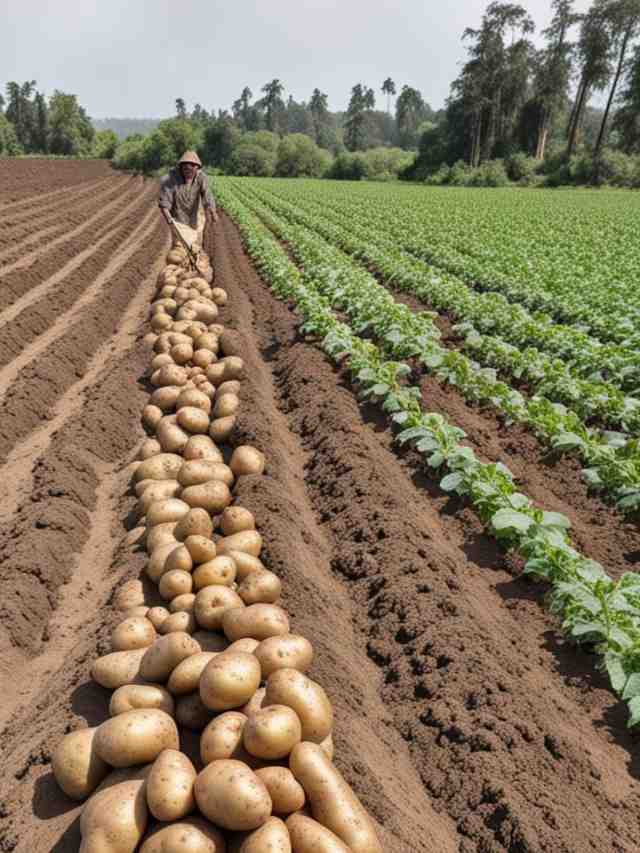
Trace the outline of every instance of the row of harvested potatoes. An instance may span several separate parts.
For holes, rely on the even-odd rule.
[[[218,323],[218,310],[228,300],[224,289],[213,287],[210,263],[198,274],[188,271],[183,251],[173,248],[159,277],[147,340],[153,350],[150,379],[154,389],[141,417],[148,434],[132,467],[143,544],[147,551],[146,582],[130,580],[117,591],[114,604],[125,616],[112,632],[111,652],[95,660],[90,674],[99,685],[112,690],[108,719],[97,727],[75,730],[64,737],[53,755],[53,772],[60,787],[72,799],[88,799],[81,816],[81,853],[282,853],[382,853],[371,818],[333,763],[333,708],[323,688],[306,674],[313,662],[313,644],[292,631],[287,613],[279,604],[282,583],[261,561],[262,538],[250,511],[234,502],[234,485],[240,477],[263,475],[266,460],[258,448],[227,445],[241,403],[239,393],[244,368],[233,334]],[[185,728],[199,733],[199,761],[180,750],[180,732]],[[158,586],[155,601],[144,594],[150,580]]]

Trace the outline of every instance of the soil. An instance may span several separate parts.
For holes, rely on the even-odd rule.
[[[216,282],[230,294],[222,319],[236,329],[248,369],[233,443],[253,442],[267,453],[267,474],[240,480],[237,498],[253,512],[265,540],[264,561],[283,578],[283,602],[297,631],[312,639],[317,653],[312,674],[327,689],[336,709],[336,762],[377,821],[386,853],[574,853],[640,850],[639,739],[625,729],[625,709],[607,689],[590,656],[564,644],[544,605],[544,588],[518,577],[518,568],[484,536],[472,511],[442,493],[410,453],[397,453],[388,427],[375,409],[359,405],[347,380],[300,331],[293,308],[274,299],[247,259],[234,226],[224,216],[207,243],[215,262]],[[87,676],[94,657],[108,650],[108,636],[118,617],[110,605],[116,587],[143,569],[128,468],[144,435],[138,419],[148,394],[144,317],[168,240],[158,218],[147,218],[157,183],[99,174],[102,193],[121,188],[128,211],[82,235],[82,216],[95,214],[80,180],[50,181],[49,160],[40,177],[28,173],[39,194],[63,190],[70,237],[51,250],[46,271],[0,310],[2,361],[0,504],[0,575],[3,591],[0,637],[0,751],[5,769],[0,782],[0,851],[71,853],[79,849],[79,806],[59,792],[50,769],[51,753],[65,732],[106,719],[109,694]],[[620,551],[621,528],[605,525],[581,528],[585,549],[622,567],[633,562]],[[482,421],[464,421],[482,453],[493,454],[509,439]],[[516,474],[562,504],[561,484],[554,492],[538,470],[539,459],[526,457]],[[588,524],[588,513],[566,487],[570,502],[563,510]],[[460,405],[428,388],[430,407]],[[35,252],[33,271],[49,248],[31,241],[24,252]],[[513,469],[524,444],[514,437]],[[5,335],[19,319],[24,336]],[[74,268],[63,269],[83,252],[90,252]]]

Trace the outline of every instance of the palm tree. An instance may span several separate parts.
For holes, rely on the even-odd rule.
[[[275,120],[277,108],[283,103],[281,97],[284,90],[284,87],[280,80],[276,78],[263,86],[261,91],[265,93],[263,101],[266,112],[266,121],[267,129],[273,132],[275,129]]]
[[[382,93],[387,95],[387,113],[390,113],[390,102],[391,96],[395,96],[396,92],[396,87],[394,81],[388,76],[383,83],[381,89]]]

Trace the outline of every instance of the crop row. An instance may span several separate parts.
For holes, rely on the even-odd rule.
[[[516,550],[526,561],[524,573],[551,583],[550,605],[562,622],[563,630],[576,642],[597,650],[615,693],[629,704],[629,725],[640,723],[640,578],[634,573],[626,573],[614,583],[600,564],[582,555],[573,546],[567,532],[570,523],[564,516],[535,507],[527,496],[517,490],[510,472],[502,463],[481,463],[470,448],[460,444],[465,434],[439,414],[422,411],[420,389],[408,384],[409,366],[386,359],[379,347],[362,338],[336,316],[330,300],[320,292],[319,286],[332,264],[310,258],[298,269],[274,236],[245,203],[232,182],[217,183],[218,198],[241,232],[245,246],[260,272],[279,298],[292,301],[303,318],[303,331],[315,335],[321,347],[338,363],[346,362],[362,397],[380,403],[396,430],[395,440],[412,445],[432,470],[446,472],[440,483],[442,488],[468,499],[484,523],[486,532]]]
[[[258,853],[382,853],[372,821],[333,763],[333,708],[323,688],[306,675],[314,660],[313,644],[291,631],[288,614],[279,604],[282,582],[261,562],[262,539],[251,512],[234,501],[233,488],[239,478],[263,476],[266,459],[254,446],[228,447],[241,402],[240,393],[245,366],[237,351],[237,339],[218,322],[218,308],[228,302],[225,290],[210,286],[212,273],[205,255],[198,273],[186,269],[186,253],[173,248],[159,279],[146,342],[153,347],[150,381],[155,388],[141,418],[149,436],[142,444],[138,461],[132,466],[142,542],[147,552],[146,581],[158,586],[151,596],[139,579],[121,586],[114,601],[125,617],[111,632],[111,652],[94,661],[91,678],[112,692],[108,719],[98,726],[66,734],[53,755],[53,773],[60,787],[74,800],[90,797],[81,814],[82,853],[133,853],[141,843],[141,853]],[[200,732],[200,773],[180,747],[180,728]],[[150,815],[157,823],[147,831]]]
[[[387,354],[393,357],[414,357],[440,381],[453,384],[468,401],[481,401],[492,406],[508,422],[517,422],[526,426],[556,452],[576,453],[586,466],[584,474],[590,486],[612,496],[623,511],[634,512],[640,505],[640,452],[637,441],[587,427],[576,413],[554,404],[542,396],[527,397],[497,378],[494,371],[482,369],[462,353],[443,347],[438,341],[438,332],[428,314],[415,314],[406,307],[395,302],[386,289],[362,268],[349,261],[345,255],[314,232],[291,221],[304,217],[285,209],[281,218],[251,194],[243,197],[251,208],[289,247],[299,264],[306,268],[311,260],[322,270],[323,277],[317,284],[349,317],[358,334],[369,329],[381,343]],[[241,182],[234,185],[242,194],[245,184]]]

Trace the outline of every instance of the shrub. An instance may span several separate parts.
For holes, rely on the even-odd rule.
[[[525,183],[532,179],[537,172],[540,164],[535,158],[529,157],[523,152],[516,152],[507,157],[504,162],[508,178],[512,181]]]
[[[276,175],[283,177],[321,177],[328,169],[331,163],[331,158],[329,154],[321,149],[307,136],[303,134],[291,134],[281,139],[277,150]]]
[[[231,174],[241,176],[248,176],[269,177],[274,175],[276,163],[276,158],[275,154],[256,144],[243,142],[232,152],[229,162],[229,170]]]
[[[366,163],[361,153],[353,153],[345,152],[337,155],[326,177],[339,180],[360,180],[367,176],[367,170]]]

